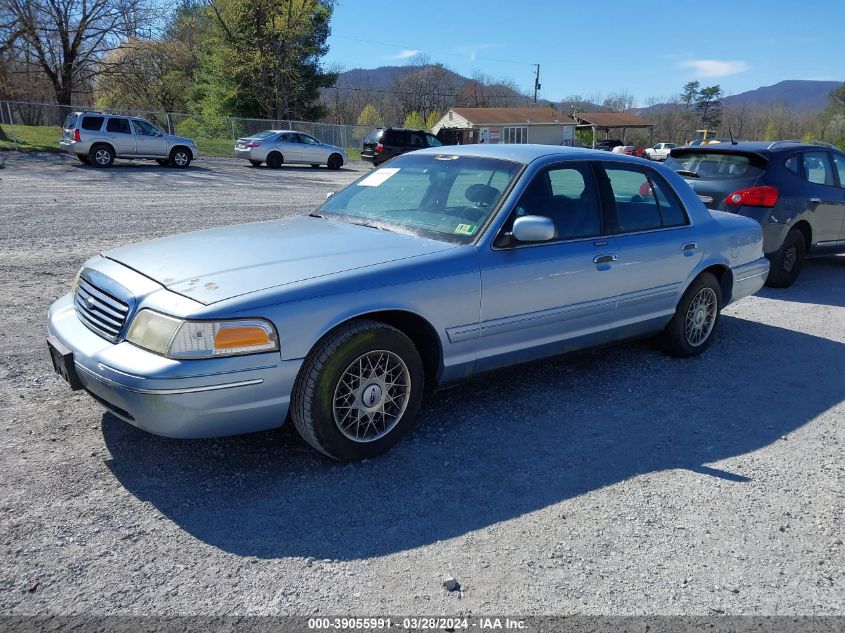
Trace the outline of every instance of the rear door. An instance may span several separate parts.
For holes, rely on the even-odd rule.
[[[838,185],[840,189],[840,212],[842,219],[839,236],[840,241],[845,242],[845,156],[832,151],[831,156],[838,180]]]
[[[618,252],[618,272],[621,288],[617,309],[619,322],[624,325],[671,315],[688,278],[702,258],[702,245],[697,241],[695,231],[680,200],[667,182],[654,170],[637,165],[603,162],[603,178],[599,178],[605,188],[605,199],[610,198],[615,209],[616,229],[614,237]]]
[[[807,194],[808,198],[806,202],[813,234],[813,242],[822,248],[833,246],[840,238],[843,220],[843,207],[842,190],[837,183],[837,176],[834,171],[828,152],[822,149],[814,151],[807,151],[802,153],[802,174],[807,184]]]
[[[135,138],[130,126],[129,119],[122,117],[110,117],[106,124],[105,133],[108,140],[114,148],[117,156],[133,156],[136,152],[136,147]]]
[[[63,123],[63,127],[62,138],[69,141],[73,139],[75,126],[76,126],[79,116],[77,113],[70,113]]]
[[[302,145],[299,140],[299,134],[294,132],[286,132],[280,134],[277,138],[275,144],[275,149],[282,153],[284,162],[289,163],[301,162],[302,153],[301,148]]]

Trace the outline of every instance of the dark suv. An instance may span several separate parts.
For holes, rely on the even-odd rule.
[[[398,128],[386,128],[374,130],[363,140],[361,159],[377,166],[396,156],[419,149],[441,146],[441,142],[433,135],[424,131]]]
[[[596,141],[594,149],[605,151],[612,151],[616,147],[623,146],[623,141],[616,139],[605,139]]]
[[[685,178],[708,208],[735,213],[756,219],[764,229],[764,252],[772,263],[766,285],[777,287],[789,287],[799,275],[805,256],[845,253],[845,154],[834,147],[790,141],[758,142],[722,143],[696,147],[673,148],[665,164]]]

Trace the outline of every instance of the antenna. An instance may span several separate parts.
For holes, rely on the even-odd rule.
[[[731,127],[729,124],[729,129],[728,129],[730,141],[732,145],[736,145],[737,143],[734,139],[733,135],[732,134]]]

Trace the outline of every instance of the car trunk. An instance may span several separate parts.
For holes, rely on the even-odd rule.
[[[737,207],[724,204],[725,199],[733,192],[755,186],[764,172],[768,160],[763,156],[755,152],[747,152],[732,150],[721,150],[689,148],[672,149],[666,165],[682,176],[706,206],[711,209],[726,211],[736,211]]]

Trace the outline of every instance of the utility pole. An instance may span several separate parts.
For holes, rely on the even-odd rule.
[[[533,100],[535,105],[537,104],[538,96],[538,91],[542,88],[539,80],[540,74],[540,64],[534,64],[535,70],[534,96]]]

